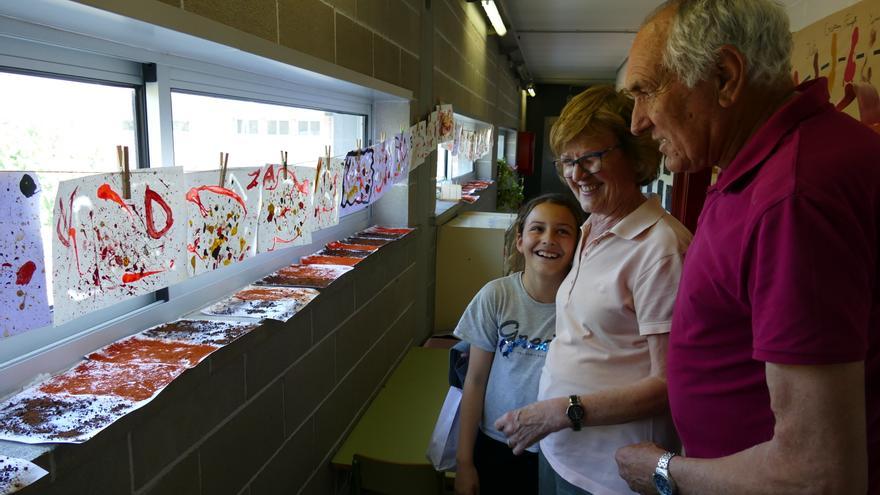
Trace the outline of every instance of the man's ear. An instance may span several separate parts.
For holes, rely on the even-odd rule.
[[[747,82],[747,61],[741,52],[735,47],[731,45],[723,45],[718,51],[717,74],[717,82],[718,102],[721,107],[728,108],[740,98]]]

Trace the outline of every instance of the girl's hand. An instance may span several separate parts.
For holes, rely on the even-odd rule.
[[[479,495],[479,481],[478,474],[473,463],[459,463],[456,468],[455,487],[455,495]]]
[[[519,455],[527,448],[553,432],[558,431],[570,426],[570,422],[565,414],[568,403],[567,398],[556,398],[533,403],[522,408],[507,412],[495,421],[494,425],[496,429],[507,436],[509,445],[512,449],[514,455]]]

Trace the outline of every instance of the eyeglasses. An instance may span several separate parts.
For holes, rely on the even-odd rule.
[[[600,151],[590,152],[574,159],[566,158],[559,158],[553,162],[558,171],[566,178],[572,178],[575,166],[579,167],[582,173],[593,174],[597,173],[601,170],[603,157],[608,153],[620,147],[619,143]]]

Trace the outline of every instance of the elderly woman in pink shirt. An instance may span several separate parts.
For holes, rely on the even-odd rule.
[[[556,300],[556,336],[551,345],[541,377],[537,403],[509,412],[497,420],[496,427],[508,437],[508,443],[516,454],[540,440],[540,494],[613,494],[632,493],[619,475],[613,454],[619,447],[641,441],[654,441],[674,451],[679,443],[668,413],[665,371],[667,340],[684,254],[692,235],[654,199],[647,199],[639,188],[656,179],[661,156],[648,136],[636,137],[629,132],[633,101],[610,86],[593,86],[569,101],[549,135],[559,173],[590,218],[585,222],[570,273],[559,288]]]

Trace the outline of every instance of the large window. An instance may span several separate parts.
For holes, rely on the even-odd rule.
[[[323,156],[325,146],[331,146],[333,155],[342,155],[356,147],[357,140],[365,138],[366,116],[354,115],[275,104],[172,91],[172,111],[175,124],[173,137],[175,164],[188,170],[207,170],[217,168],[219,152],[229,153],[229,166],[253,166],[279,162],[281,150],[288,152],[288,164],[315,166],[318,157]]]
[[[37,172],[41,188],[41,203],[40,214],[49,299],[51,304],[52,290],[51,220],[55,195],[59,181],[100,172],[118,171],[116,145],[129,146],[131,167],[138,167],[137,131],[138,125],[137,94],[136,87],[88,82],[29,74],[0,72],[0,170],[28,170]]]

